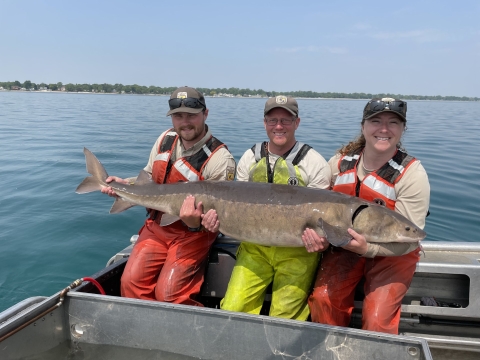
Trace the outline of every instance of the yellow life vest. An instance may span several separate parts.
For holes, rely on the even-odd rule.
[[[250,167],[249,174],[249,181],[282,184],[286,184],[296,186],[307,186],[299,171],[298,164],[305,156],[311,148],[309,145],[298,142],[286,153],[277,159],[272,170],[270,166],[268,150],[267,148],[268,144],[267,142],[255,144],[251,149],[255,155],[255,163]]]

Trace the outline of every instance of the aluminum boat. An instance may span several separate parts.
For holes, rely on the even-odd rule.
[[[107,266],[91,276],[91,281],[79,281],[49,297],[31,297],[0,313],[0,360],[31,359],[278,359],[467,359],[480,359],[480,244],[465,242],[423,242],[423,254],[408,292],[403,301],[399,336],[360,330],[363,287],[360,283],[355,295],[355,309],[349,328],[275,318],[267,316],[270,297],[268,293],[261,315],[253,315],[219,310],[219,303],[225,292],[235,260],[235,255],[239,241],[226,237],[219,237],[211,250],[200,300],[206,307],[196,307],[119,297],[120,277],[137,236],[133,236],[130,245],[116,254],[108,261]],[[98,283],[107,295],[102,295],[94,282]]]

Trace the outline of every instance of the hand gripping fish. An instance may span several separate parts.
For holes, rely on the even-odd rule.
[[[377,243],[394,242],[417,242],[425,238],[425,232],[400,214],[385,207],[351,196],[329,190],[315,189],[297,186],[248,182],[226,181],[212,181],[182,182],[170,184],[158,184],[152,181],[146,172],[142,171],[133,185],[128,185],[115,182],[106,183],[107,173],[95,155],[85,148],[86,165],[89,176],[77,187],[76,192],[81,194],[99,190],[104,186],[111,186],[118,196],[109,213],[118,213],[136,205],[158,210],[167,214],[178,216],[181,206],[187,195],[194,195],[197,202],[202,202],[205,210],[216,209],[220,223],[220,232],[238,240],[269,246],[303,247],[302,234],[307,227],[315,230],[319,236],[324,236],[333,246],[344,246],[352,239],[346,229],[351,228],[366,238],[367,242]]]

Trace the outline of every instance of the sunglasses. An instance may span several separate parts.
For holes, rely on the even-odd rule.
[[[397,113],[403,116],[405,119],[407,110],[407,102],[399,100],[389,101],[375,100],[371,100],[366,104],[364,111],[364,119],[374,114],[385,110],[389,110]]]
[[[182,106],[182,102],[185,107],[192,108],[199,108],[201,107],[206,109],[206,105],[203,102],[196,98],[175,98],[169,100],[169,104],[170,110],[173,110],[178,108]]]

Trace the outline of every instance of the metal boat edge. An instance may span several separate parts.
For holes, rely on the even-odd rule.
[[[105,288],[107,296],[97,295],[98,291],[89,281],[66,294],[63,305],[52,311],[1,342],[0,359],[21,359],[27,349],[46,354],[60,344],[72,351],[88,344],[105,345],[133,350],[160,351],[195,358],[265,359],[291,357],[319,359],[336,359],[375,358],[380,353],[382,358],[435,359],[473,359],[480,357],[480,244],[464,242],[423,242],[424,253],[417,267],[413,281],[403,303],[399,336],[360,330],[361,322],[362,286],[357,288],[354,314],[349,328],[338,327],[269,317],[264,315],[253,315],[228,312],[217,309],[228,283],[238,242],[227,237],[219,238],[212,249],[201,294],[202,301],[206,307],[202,308],[123,298],[119,297],[119,281],[132,246],[136,239],[132,237],[131,244],[111,258],[105,268],[91,276]],[[20,303],[0,314],[0,337],[32,319],[57,301],[60,293],[48,298],[27,299],[22,307]],[[446,304],[455,304],[461,307],[421,305],[421,297],[432,297]],[[196,350],[184,349],[185,338]],[[22,345],[27,337],[32,345],[27,348]],[[263,313],[268,313],[268,295]],[[242,344],[241,348],[236,347],[237,343]]]
[[[220,360],[289,358],[308,359],[362,359],[369,358],[388,359],[432,359],[427,342],[418,338],[377,333],[312,323],[225,311],[217,309],[194,307],[73,291],[67,294],[63,305],[45,315],[2,342],[0,349],[0,357],[5,360],[25,359],[33,356],[37,359],[48,359],[60,347],[68,349],[69,359],[78,351],[83,357],[92,346],[110,346],[110,351],[134,354],[136,359],[147,359],[160,354],[173,354],[181,359],[187,358]],[[8,322],[10,329],[50,307],[57,301],[59,293],[42,302],[26,313]],[[6,327],[1,326],[0,336],[4,335]]]

